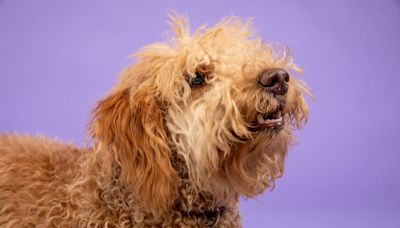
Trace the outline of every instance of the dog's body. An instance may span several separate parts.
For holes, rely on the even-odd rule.
[[[236,201],[228,202],[224,207],[223,212],[224,216],[220,216],[218,208],[199,208],[205,204],[202,200],[198,202],[192,201],[193,209],[189,213],[188,198],[191,194],[189,186],[183,183],[178,189],[178,199],[166,214],[157,219],[149,213],[144,210],[139,198],[124,184],[119,181],[117,177],[112,181],[102,180],[99,168],[92,160],[92,151],[81,149],[42,137],[37,137],[10,135],[0,135],[0,162],[1,166],[0,181],[1,192],[0,197],[0,226],[17,227],[93,227],[116,227],[185,227],[189,226],[200,227],[217,223],[223,227],[240,227],[240,220]]]
[[[99,102],[93,113],[88,131],[94,147],[81,149],[43,138],[13,135],[0,135],[0,226],[17,227],[41,226],[52,227],[202,227],[210,226],[227,227],[240,227],[238,196],[253,197],[274,185],[274,180],[282,175],[285,157],[293,137],[291,127],[300,127],[307,117],[308,111],[302,95],[307,92],[305,85],[287,72],[298,70],[288,53],[277,53],[252,33],[250,23],[243,23],[237,18],[229,18],[208,29],[202,28],[190,37],[186,18],[172,17],[171,25],[177,37],[169,43],[152,44],[136,54],[138,62],[124,72],[120,82],[106,98]]]

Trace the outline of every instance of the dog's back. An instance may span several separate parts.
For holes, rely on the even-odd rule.
[[[42,225],[49,226],[57,224],[57,220],[61,220],[68,216],[66,212],[69,206],[68,199],[69,195],[68,190],[68,186],[79,174],[78,168],[79,164],[77,160],[81,153],[78,149],[70,145],[65,145],[53,140],[49,140],[43,137],[35,137],[11,135],[0,135],[0,226],[13,227],[25,227]]]

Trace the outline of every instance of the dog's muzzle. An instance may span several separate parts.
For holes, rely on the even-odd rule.
[[[273,94],[275,98],[279,100],[280,106],[275,110],[271,112],[267,113],[257,113],[257,114],[253,122],[253,126],[250,131],[256,132],[264,130],[282,130],[286,122],[288,122],[289,116],[283,112],[285,104],[285,96],[289,88],[289,83],[290,77],[288,73],[284,70],[279,68],[271,68],[263,71],[258,75],[257,81],[266,91]]]

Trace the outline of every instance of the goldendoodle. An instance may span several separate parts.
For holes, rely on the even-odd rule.
[[[294,63],[288,49],[284,48],[278,49],[273,45],[264,42],[255,34],[251,21],[243,21],[236,17],[228,17],[211,27],[203,26],[190,35],[188,22],[184,16],[172,15],[169,24],[176,35],[166,42],[148,45],[135,54],[136,62],[124,71],[118,83],[106,97],[98,103],[93,112],[88,128],[89,146],[79,148],[42,137],[2,134],[0,138],[0,226],[5,227],[235,227],[241,227],[238,203],[240,197],[253,197],[274,186],[274,180],[282,175],[287,152],[294,138],[292,131],[307,121],[308,109],[303,97],[309,93],[306,84],[294,77],[300,70]]]

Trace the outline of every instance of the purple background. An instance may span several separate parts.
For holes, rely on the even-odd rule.
[[[286,172],[274,191],[262,195],[256,200],[244,200],[242,204],[244,227],[400,227],[400,141],[399,132],[400,122],[399,93],[400,73],[400,2],[394,0],[336,1],[214,1],[156,1],[148,0],[137,3],[130,1],[69,0],[65,1],[43,0],[0,0],[0,132],[40,133],[80,144],[84,143],[84,128],[93,104],[110,89],[122,68],[132,62],[126,58],[145,44],[163,40],[163,32],[167,30],[165,13],[170,9],[185,13],[189,16],[193,28],[206,22],[213,23],[225,16],[232,14],[246,18],[254,16],[256,28],[266,41],[275,41],[291,46],[296,62],[305,69],[304,79],[312,88],[318,100],[310,104],[311,118],[304,130],[298,133],[299,143],[288,156]]]

